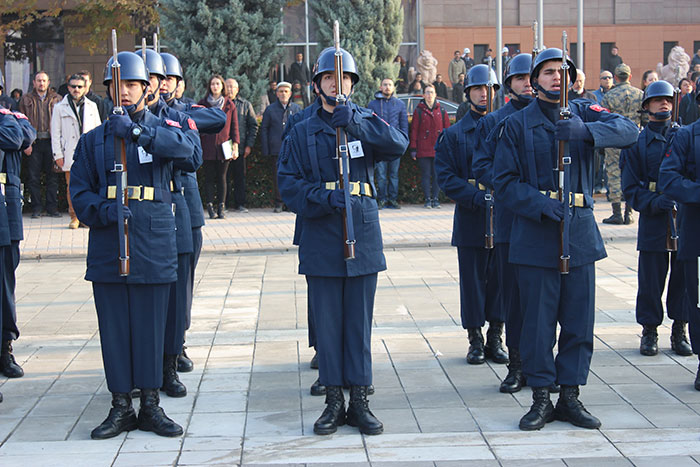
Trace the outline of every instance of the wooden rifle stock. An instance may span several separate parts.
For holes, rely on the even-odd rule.
[[[342,210],[343,229],[344,257],[346,261],[355,259],[355,241],[350,193],[348,144],[346,131],[342,128],[336,128],[336,153],[338,162],[339,186],[344,192],[345,206]],[[336,105],[346,105],[346,98],[343,92],[343,66],[342,53],[340,49],[339,26],[337,19],[334,23],[335,67],[336,99]]]
[[[567,141],[558,141],[558,160],[557,164],[558,178],[558,200],[565,205],[564,219],[560,220],[559,251],[560,255],[559,266],[559,270],[561,274],[568,274],[570,257],[568,253],[568,222],[570,197],[571,195],[567,185],[566,174],[567,167],[570,163],[570,157],[566,155]],[[563,30],[562,39],[562,60],[560,86],[560,120],[565,120],[569,119],[571,115],[568,103],[569,67],[567,59],[567,33]]]
[[[668,214],[666,238],[666,250],[672,252],[678,251],[678,238],[676,225],[677,209],[675,204],[673,208]],[[675,87],[673,99],[672,119],[671,128],[677,128],[680,126],[678,122],[679,116],[680,93],[680,89],[676,88]]]
[[[113,171],[116,177],[116,195],[118,222],[119,242],[119,272],[120,276],[128,276],[130,272],[128,220],[124,215],[124,207],[128,205],[127,161],[125,143],[123,139],[115,137],[115,158],[119,154],[119,163],[115,162]],[[114,102],[113,114],[118,115],[124,115],[124,110],[121,105],[121,90],[120,67],[118,60],[117,41],[116,30],[112,29],[112,36],[113,57],[112,68],[112,87]]]
[[[484,247],[487,249],[494,249],[494,216],[493,189],[487,188],[485,193],[486,209],[486,220],[485,243]],[[493,86],[494,84],[491,78],[492,62],[492,58],[489,56],[488,65],[489,80],[487,86],[487,114],[493,112]]]

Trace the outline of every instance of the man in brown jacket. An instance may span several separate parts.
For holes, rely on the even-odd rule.
[[[54,163],[51,143],[50,128],[51,117],[54,105],[60,100],[60,96],[49,88],[50,82],[48,74],[44,71],[39,71],[34,75],[33,84],[34,89],[22,97],[19,104],[20,112],[24,113],[37,132],[37,140],[24,152],[29,156],[28,163],[28,182],[31,198],[32,218],[38,218],[42,210],[40,177],[42,170],[46,175],[46,211],[50,217],[60,217],[57,208],[58,176],[53,170]]]

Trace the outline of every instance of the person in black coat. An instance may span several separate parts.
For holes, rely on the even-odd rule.
[[[277,160],[282,142],[282,137],[287,120],[289,116],[302,110],[299,106],[290,102],[292,85],[288,82],[280,82],[277,86],[276,96],[277,100],[269,106],[268,106],[263,115],[261,126],[261,132],[262,152],[264,156],[269,156],[273,158],[273,184],[274,212],[278,213],[282,211],[282,200],[280,196],[277,181]]]
[[[445,99],[448,99],[448,90],[446,85],[442,78],[441,74],[436,75],[436,80],[433,84],[436,91],[437,97]]]
[[[246,159],[250,154],[254,145],[258,129],[258,124],[256,118],[256,114],[252,105],[249,101],[240,96],[238,82],[232,78],[228,78],[225,82],[226,90],[229,97],[235,104],[238,115],[238,123],[240,140],[240,144],[243,149],[242,156],[234,159],[229,166],[228,177],[233,181],[228,185],[232,187],[233,195],[228,197],[230,201],[230,207],[239,212],[247,212],[245,205],[245,185]]]

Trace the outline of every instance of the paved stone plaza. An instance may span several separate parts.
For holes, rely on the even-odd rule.
[[[700,464],[700,393],[692,388],[698,358],[674,356],[669,349],[670,321],[660,328],[660,354],[643,358],[638,352],[640,327],[634,321],[636,278],[635,226],[601,226],[610,257],[598,263],[596,341],[589,384],[583,388],[581,400],[603,423],[601,430],[587,431],[558,421],[547,425],[541,432],[519,432],[518,421],[530,405],[530,389],[511,395],[498,393],[498,383],[507,371],[504,365],[466,365],[467,334],[460,328],[456,250],[449,246],[453,208],[448,204],[440,211],[413,207],[381,212],[389,270],[379,274],[374,320],[373,341],[375,395],[369,399],[372,410],[385,425],[385,434],[374,437],[362,436],[352,427],[342,427],[334,436],[314,436],[312,426],[323,408],[323,398],[310,396],[308,390],[317,373],[307,366],[313,352],[306,347],[306,282],[297,273],[297,254],[290,247],[294,215],[255,210],[206,224],[204,250],[197,272],[192,328],[187,335],[188,352],[195,362],[195,372],[180,375],[189,392],[184,399],[161,398],[166,412],[186,429],[184,437],[168,439],[137,431],[106,441],[90,441],[89,432],[107,415],[110,398],[104,381],[95,313],[89,283],[83,280],[87,230],[68,231],[67,218],[26,220],[22,262],[18,271],[18,313],[22,334],[14,350],[27,375],[19,380],[0,379],[0,390],[6,399],[0,405],[0,466],[254,465],[258,464],[410,466],[531,465],[673,465],[677,467]],[[609,205],[601,202],[595,215],[600,219],[609,215]]]

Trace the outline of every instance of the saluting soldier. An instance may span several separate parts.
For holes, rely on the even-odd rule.
[[[636,123],[640,128],[647,118],[642,119],[641,111],[643,96],[643,92],[630,84],[631,70],[629,66],[623,63],[617,66],[614,71],[618,83],[604,95],[601,105],[610,111],[624,116]],[[608,180],[608,197],[612,205],[613,215],[602,221],[607,224],[629,224],[634,221],[631,216],[632,206],[626,203],[623,217],[621,209],[622,194],[620,168],[620,149],[609,147],[604,149]]]
[[[593,214],[592,184],[595,147],[621,147],[633,144],[639,134],[636,125],[626,118],[584,101],[569,103],[572,116],[569,120],[559,120],[561,83],[562,71],[562,50],[550,47],[539,54],[533,62],[529,80],[538,97],[524,109],[509,116],[499,130],[494,167],[494,183],[496,198],[515,214],[510,239],[509,262],[516,264],[523,319],[520,347],[523,373],[533,392],[533,406],[518,424],[522,430],[537,430],[556,418],[586,428],[598,428],[601,422],[586,410],[578,398],[580,385],[586,384],[593,347],[595,280],[595,261],[607,256]],[[564,195],[569,207],[556,199],[558,183],[556,168],[558,141],[567,141],[572,161],[570,165],[571,192]],[[559,272],[559,251],[560,222],[570,215],[570,271],[566,276]],[[555,383],[562,385],[556,410],[550,400],[549,387]],[[561,325],[556,360],[553,354],[557,325]],[[575,81],[576,67],[567,57],[571,82]]]
[[[336,96],[341,93],[349,97],[359,78],[353,56],[341,48],[343,67],[342,90],[336,90],[335,73],[335,48],[327,48],[319,55],[312,80],[322,104],[310,117],[297,123],[289,133],[278,162],[278,177],[281,196],[290,209],[300,218],[299,241],[299,272],[307,276],[318,350],[320,384],[326,387],[326,408],[314,425],[315,433],[324,435],[335,432],[340,425],[358,426],[363,434],[380,434],[384,426],[369,410],[367,398],[368,388],[372,383],[371,356],[371,325],[378,272],[387,269],[382,246],[377,204],[374,197],[373,168],[375,160],[393,160],[405,152],[408,142],[407,134],[390,126],[370,111],[350,102],[337,106]],[[349,162],[351,205],[346,207],[344,192],[338,188],[338,163],[336,159],[336,128],[342,128],[346,131],[352,156]],[[356,238],[355,259],[344,261],[343,209],[351,209]],[[350,385],[350,400],[346,415],[343,387]]]
[[[454,125],[442,132],[436,144],[436,168],[438,183],[447,196],[456,201],[452,243],[458,250],[461,318],[462,327],[467,330],[469,345],[466,361],[470,364],[483,364],[488,357],[497,363],[508,363],[508,356],[503,348],[501,338],[505,318],[501,304],[497,298],[496,277],[491,249],[485,249],[484,233],[486,228],[486,187],[477,183],[472,170],[472,160],[478,136],[477,124],[487,111],[487,84],[492,83],[495,94],[499,87],[495,73],[487,65],[479,64],[469,70],[465,94],[470,110]],[[488,319],[489,325],[485,344],[481,329]]]
[[[649,123],[640,134],[637,143],[630,148],[622,150],[620,164],[623,191],[626,199],[640,214],[637,240],[638,260],[638,289],[636,301],[636,321],[643,326],[640,348],[641,355],[652,356],[658,354],[658,338],[657,327],[662,323],[664,312],[661,300],[670,266],[670,273],[666,304],[668,316],[672,321],[671,348],[677,354],[683,356],[693,355],[686,336],[686,325],[689,319],[689,302],[686,294],[681,263],[677,261],[677,253],[668,251],[667,236],[675,234],[673,213],[676,209],[675,201],[667,194],[661,192],[658,184],[659,170],[671,132],[671,115],[673,107],[674,87],[666,81],[655,81],[645,89],[642,107],[649,118]]]
[[[93,282],[93,293],[97,312],[103,358],[108,388],[112,395],[112,408],[107,418],[91,434],[92,439],[107,439],[137,428],[164,436],[182,435],[182,427],[166,416],[159,404],[159,391],[163,378],[163,364],[165,323],[171,283],[177,279],[177,253],[175,223],[171,202],[172,160],[191,158],[195,147],[176,121],[158,118],[144,108],[149,78],[143,58],[132,52],[120,52],[117,57],[121,67],[121,104],[127,114],[114,114],[100,126],[81,137],[75,155],[70,187],[78,219],[90,226],[86,279]],[[118,207],[116,199],[116,165],[120,159],[114,144],[120,139],[124,142],[127,164],[129,201],[123,216],[128,218],[130,253],[130,273],[126,276],[120,276],[119,261]],[[132,406],[131,392],[135,387],[141,390],[141,401],[138,419]],[[112,78],[111,59],[106,69],[104,84],[109,88]]]
[[[23,151],[32,145],[36,137],[36,132],[25,115],[19,112],[13,112],[0,105],[0,272],[0,324],[2,328],[2,340],[0,350],[0,369],[7,378],[17,378],[24,375],[23,369],[16,362],[12,352],[12,341],[17,339],[20,334],[17,323],[15,297],[16,271],[20,258],[19,242],[23,239],[22,214],[22,200],[20,192],[20,171]],[[0,87],[4,87],[4,78],[0,70]]]
[[[698,270],[700,266],[700,244],[697,240],[700,236],[700,119],[690,125],[681,127],[673,136],[672,142],[664,157],[659,170],[659,184],[661,191],[675,201],[681,203],[680,220],[679,246],[676,260],[681,262],[683,266],[685,286],[690,306],[689,323],[691,347],[694,354],[700,354],[700,316],[698,292],[700,285],[698,281]],[[700,366],[695,379],[695,389],[700,391]],[[697,93],[696,102],[700,105],[700,93]]]

